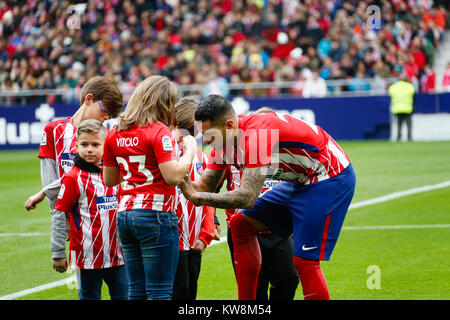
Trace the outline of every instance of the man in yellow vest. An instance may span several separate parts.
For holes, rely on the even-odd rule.
[[[413,111],[414,91],[414,85],[407,81],[407,76],[405,73],[401,73],[397,82],[393,84],[389,87],[389,93],[391,100],[390,108],[392,113],[396,116],[397,120],[397,141],[400,141],[401,137],[401,131],[403,123],[406,121],[407,129],[407,136],[409,141],[413,140],[411,134],[412,130],[412,115]]]

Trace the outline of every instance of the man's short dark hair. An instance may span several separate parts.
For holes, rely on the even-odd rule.
[[[219,95],[211,94],[202,100],[198,106],[195,112],[194,116],[196,121],[205,121],[210,120],[212,124],[216,124],[223,119],[228,116],[234,116],[235,114],[234,110],[230,102],[225,98]]]

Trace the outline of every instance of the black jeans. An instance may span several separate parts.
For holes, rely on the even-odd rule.
[[[172,300],[195,300],[197,293],[197,284],[200,272],[201,266],[201,261],[202,255],[198,252],[191,250],[180,250],[179,253],[179,257],[177,270],[174,283],[172,296]]]
[[[262,260],[260,272],[258,278],[256,300],[293,300],[299,281],[298,275],[293,263],[293,240],[292,236],[285,238],[273,233],[264,233],[257,236],[261,251]],[[227,240],[231,256],[233,268],[234,268],[233,248],[231,231],[228,227]],[[270,285],[270,295],[268,296],[269,283]]]

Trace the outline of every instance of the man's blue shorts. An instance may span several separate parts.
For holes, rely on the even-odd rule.
[[[285,238],[293,232],[294,242],[294,255],[305,259],[328,260],[334,248],[355,190],[356,178],[352,165],[350,164],[340,174],[328,179],[308,185],[295,184],[288,182],[282,182],[260,196],[252,209],[241,211],[242,213],[263,223],[273,232]]]

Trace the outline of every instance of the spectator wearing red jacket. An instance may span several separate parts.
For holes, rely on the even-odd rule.
[[[426,93],[430,92],[434,92],[436,83],[436,76],[434,71],[431,66],[427,64],[424,68],[424,72],[420,78],[420,83],[421,91]]]

